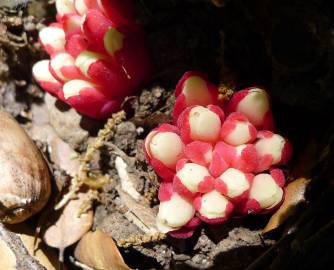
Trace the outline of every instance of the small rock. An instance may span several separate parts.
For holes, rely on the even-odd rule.
[[[86,142],[90,134],[90,132],[94,133],[100,127],[101,123],[95,120],[90,119],[82,116],[73,109],[69,108],[66,104],[60,102],[55,98],[47,93],[44,98],[46,104],[49,116],[51,126],[54,128],[59,137],[69,144],[73,149],[82,150],[85,148]]]

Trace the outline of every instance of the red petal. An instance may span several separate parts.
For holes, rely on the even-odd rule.
[[[86,39],[84,35],[79,34],[75,34],[71,36],[66,40],[66,42],[65,47],[66,51],[70,54],[75,58],[83,51],[87,49],[89,44],[88,45],[88,40]]]
[[[217,177],[221,175],[224,171],[228,169],[229,166],[220,154],[216,152],[213,152],[213,155],[212,160],[209,167],[209,171],[212,176]]]
[[[161,182],[160,185],[158,195],[159,201],[161,202],[170,200],[171,197],[173,193],[173,184],[170,182]]]
[[[173,187],[174,191],[181,195],[187,198],[192,198],[197,195],[196,194],[190,191],[187,187],[183,185],[180,179],[175,175],[173,182]]]
[[[285,183],[286,182],[285,177],[282,171],[283,170],[277,169],[272,169],[271,171],[270,169],[270,174],[273,178],[277,184],[278,186],[283,187],[284,187]]]
[[[206,193],[212,191],[214,188],[214,183],[215,181],[213,177],[211,176],[206,176],[203,181],[201,181],[198,185],[198,192],[202,193]]]
[[[244,172],[245,173],[254,172],[258,166],[259,162],[260,162],[258,154],[256,149],[253,144],[248,144],[242,151],[240,157],[237,157],[232,163],[232,167],[240,170]]]
[[[184,152],[186,157],[193,162],[203,166],[207,166],[210,162],[211,161],[212,149],[212,145],[208,143],[198,141],[194,141],[186,146]]]

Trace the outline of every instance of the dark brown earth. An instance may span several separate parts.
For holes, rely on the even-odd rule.
[[[133,269],[246,269],[297,269],[328,269],[333,267],[333,239],[334,158],[333,154],[334,140],[334,33],[333,23],[334,5],[329,0],[249,1],[232,0],[228,1],[191,0],[137,1],[138,18],[145,28],[156,72],[151,81],[138,92],[138,96],[130,97],[124,105],[128,119],[117,126],[114,136],[97,154],[96,159],[91,164],[91,169],[104,172],[114,181],[103,188],[100,201],[95,203],[94,228],[101,228],[120,243],[126,244],[128,239],[134,239],[134,245],[120,248],[126,262]],[[270,218],[266,216],[232,220],[220,226],[203,226],[192,238],[185,240],[166,239],[140,244],[144,232],[127,217],[128,212],[144,215],[138,219],[147,225],[153,220],[157,204],[156,193],[158,186],[157,176],[145,161],[142,149],[143,139],[150,129],[169,120],[174,100],[172,91],[179,78],[186,70],[200,70],[206,72],[215,83],[238,89],[254,85],[263,85],[272,94],[274,115],[279,131],[290,138],[295,149],[294,156],[290,169],[298,166],[297,171],[310,174],[312,180],[306,195],[306,202],[277,230],[266,235],[260,233]],[[0,105],[14,116],[24,126],[48,159],[52,167],[58,187],[69,183],[70,179],[58,163],[50,159],[50,136],[55,134],[79,153],[84,153],[89,143],[104,124],[82,116],[43,92],[31,78],[31,68],[34,62],[46,57],[37,40],[38,29],[52,20],[54,13],[53,5],[43,0],[12,8],[0,7]],[[135,189],[142,198],[140,204],[121,189],[119,174],[115,168],[115,160],[119,156],[125,163]],[[71,246],[64,255],[68,269],[75,269],[68,258],[74,254]],[[304,152],[311,140],[316,146],[316,150],[310,154]],[[223,2],[219,8],[216,2]],[[302,163],[297,161],[304,157]]]

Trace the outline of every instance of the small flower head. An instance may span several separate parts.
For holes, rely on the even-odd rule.
[[[134,93],[142,83],[149,79],[151,67],[142,32],[134,22],[131,0],[113,0],[109,1],[99,0],[56,0],[57,22],[51,24],[40,31],[39,38],[41,43],[51,59],[47,68],[44,60],[35,64],[33,71],[33,76],[43,89],[67,103],[80,112],[91,117],[101,119],[109,117],[114,112],[119,110],[125,97]],[[45,67],[50,72],[41,71],[41,66]]]
[[[173,114],[175,125],[163,124],[148,135],[145,141],[145,149],[148,160],[162,179],[159,192],[160,207],[158,217],[158,227],[165,232],[169,232],[171,236],[178,238],[186,238],[191,236],[196,228],[203,222],[211,224],[217,224],[225,222],[233,215],[260,214],[272,211],[278,207],[284,198],[285,177],[282,171],[276,167],[287,162],[291,155],[291,144],[281,136],[261,128],[273,129],[273,125],[268,95],[264,90],[257,88],[251,88],[236,92],[230,101],[222,106],[217,99],[218,91],[202,74],[194,72],[187,72],[177,85],[176,94],[176,101]],[[222,108],[226,109],[227,119]]]

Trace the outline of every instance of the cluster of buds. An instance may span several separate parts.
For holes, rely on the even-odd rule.
[[[145,141],[145,151],[148,161],[162,179],[159,191],[159,197],[160,203],[157,218],[157,227],[163,232],[168,232],[175,237],[185,238],[191,236],[196,228],[202,221],[211,224],[223,223],[233,215],[238,216],[254,213],[266,213],[277,208],[283,200],[284,194],[285,177],[279,166],[286,163],[291,156],[292,150],[290,143],[282,136],[274,133],[274,127],[268,94],[262,89],[255,87],[239,91],[234,94],[227,104],[223,104],[218,100],[218,88],[210,83],[203,74],[195,72],[186,72],[176,87],[176,101],[173,113],[174,125],[163,124],[149,133]]]
[[[56,0],[57,22],[51,24],[40,31],[39,36],[40,41],[44,48],[50,56],[51,60],[43,60],[36,63],[33,68],[33,76],[43,89],[65,102],[80,112],[93,118],[102,119],[106,118],[119,109],[125,97],[132,94],[138,87],[142,83],[150,77],[151,66],[145,45],[143,33],[134,20],[133,11],[131,0]]]

